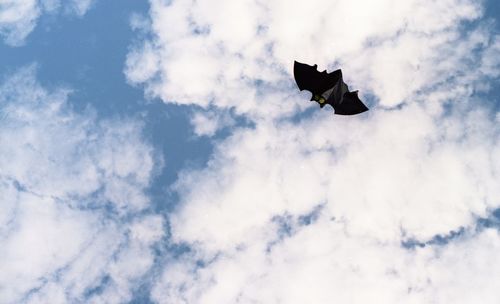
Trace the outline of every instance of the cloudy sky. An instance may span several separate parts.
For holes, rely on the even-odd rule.
[[[307,0],[141,0],[0,0],[0,303],[374,303],[474,303],[498,303],[500,299],[500,41],[500,5],[496,1],[450,0]],[[298,90],[292,76],[293,60],[319,65],[320,70],[342,69],[345,80],[371,109],[357,116],[339,116],[310,102],[310,93]]]

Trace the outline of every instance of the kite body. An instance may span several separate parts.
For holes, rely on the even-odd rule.
[[[295,61],[294,64],[294,74],[295,80],[300,90],[309,90],[312,94],[311,101],[313,100],[319,103],[320,107],[323,108],[326,104],[330,104],[334,109],[334,113],[340,115],[355,115],[367,111],[368,109],[359,98],[356,91],[350,92],[347,85],[343,81],[341,69],[339,69],[327,74],[326,70],[320,73],[317,69],[317,65],[312,66]]]

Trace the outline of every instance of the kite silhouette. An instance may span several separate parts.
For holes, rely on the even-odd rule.
[[[359,98],[356,91],[350,92],[347,85],[343,82],[342,71],[339,69],[329,73],[325,71],[321,72],[317,71],[317,65],[311,66],[310,65],[294,61],[294,78],[300,90],[306,90],[312,93],[311,101],[317,101],[322,109],[327,104],[332,106],[334,110],[334,114],[343,115],[355,115],[369,110]]]

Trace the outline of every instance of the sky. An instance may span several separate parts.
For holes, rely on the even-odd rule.
[[[496,1],[448,0],[375,0],[309,0],[186,0],[114,1],[92,0],[0,0],[0,303],[368,303],[376,299],[381,303],[498,303],[500,278],[500,7]],[[293,60],[318,65],[319,71],[341,69],[350,89],[356,91],[371,110],[356,116],[333,115],[332,109],[309,102],[310,93],[298,90],[293,78]]]

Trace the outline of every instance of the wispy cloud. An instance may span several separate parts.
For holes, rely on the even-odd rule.
[[[66,89],[47,90],[36,81],[36,66],[28,66],[9,76],[0,87],[0,191],[2,200],[0,207],[0,303],[39,302],[123,302],[131,298],[136,280],[145,274],[155,259],[151,246],[163,236],[163,218],[146,212],[150,201],[145,192],[151,181],[156,157],[150,144],[142,140],[140,123],[130,118],[99,120],[91,108],[82,113],[75,112],[67,101],[70,91]]]
[[[11,46],[20,46],[24,44],[27,37],[34,29],[40,16],[44,14],[53,14],[62,11],[62,12],[82,17],[92,5],[95,0],[71,0],[67,1],[53,0],[3,0],[0,4],[0,36],[3,36],[5,43]]]

